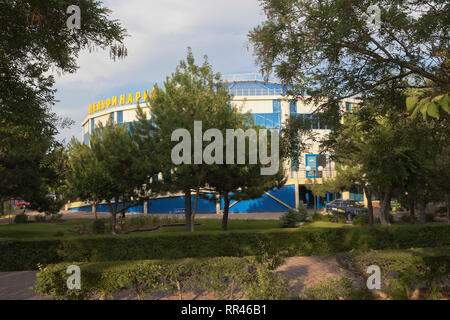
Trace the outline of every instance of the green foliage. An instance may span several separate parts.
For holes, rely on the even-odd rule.
[[[63,73],[74,73],[77,68],[76,60],[81,50],[112,46],[117,47],[125,37],[125,30],[121,27],[119,22],[110,18],[110,11],[98,1],[83,1],[81,6],[82,28],[75,33],[70,32],[66,26],[67,6],[81,1],[72,2],[67,0],[41,1],[25,0],[20,2],[14,1],[4,1],[0,3],[2,38],[0,45],[0,92],[2,93],[0,101],[0,164],[0,200],[8,198],[21,198],[31,203],[31,206],[40,211],[53,211],[56,205],[46,197],[50,189],[59,192],[60,182],[64,179],[57,160],[63,148],[56,138],[60,129],[64,129],[73,122],[69,119],[62,119],[50,110],[55,101],[54,78],[51,71],[56,69]],[[117,52],[113,56],[118,57]]]
[[[95,219],[92,224],[92,229],[94,234],[104,234],[106,229],[105,222],[105,220],[103,219]]]
[[[369,298],[369,294],[368,290],[363,288],[359,289],[354,289],[354,284],[351,280],[344,276],[338,278],[332,278],[324,280],[319,281],[317,284],[310,286],[305,289],[304,293],[300,295],[300,299],[309,300],[359,300]]]
[[[232,298],[237,291],[242,290],[247,298],[260,299],[277,299],[285,297],[286,288],[285,283],[252,258],[217,257],[208,259],[192,259],[169,261],[163,261],[157,260],[149,261],[87,263],[77,263],[81,269],[82,290],[68,290],[66,283],[66,273],[67,263],[48,266],[42,269],[38,276],[35,290],[41,294],[50,295],[56,299],[86,299],[102,297],[112,297],[122,289],[128,289],[140,299],[151,296],[156,293],[177,294],[179,299],[183,299],[183,293],[189,290],[207,290],[215,294],[217,298]]]
[[[344,265],[358,271],[359,274],[366,277],[366,271],[368,266],[373,265],[377,265],[381,268],[382,282],[382,290],[386,292],[391,299],[406,299],[410,298],[415,290],[423,286],[432,291],[434,286],[444,284],[446,279],[450,274],[450,247],[441,247],[439,248],[429,248],[411,249],[403,251],[371,251],[366,253],[356,252],[344,254],[340,255],[339,261]]]
[[[134,233],[127,235],[106,235],[75,237],[66,237],[62,239],[40,240],[0,240],[0,251],[2,255],[0,262],[0,271],[35,270],[38,263],[45,265],[65,261],[94,262],[105,261],[159,259],[180,259],[190,257],[203,258],[221,256],[231,256],[238,257],[259,255],[261,251],[259,243],[263,243],[272,253],[281,252],[285,256],[331,254],[353,250],[386,249],[398,249],[415,247],[450,246],[450,227],[446,224],[422,224],[410,225],[398,224],[390,228],[374,227],[320,228],[278,229],[263,231],[238,231],[234,232],[208,231],[193,234],[177,233],[172,234]]]
[[[427,222],[431,222],[435,221],[435,215],[432,213],[426,213],[425,216],[425,221]]]
[[[406,214],[402,214],[404,215],[401,215],[400,221],[404,223],[408,223],[412,221],[410,221],[410,216]]]
[[[25,214],[19,214],[14,217],[14,223],[20,224],[23,223],[28,223],[28,216]]]
[[[43,223],[47,221],[46,216],[47,215],[35,215],[34,218],[36,223]]]
[[[365,213],[361,213],[357,215],[352,219],[352,224],[354,225],[361,226],[365,226],[369,225],[369,215]]]
[[[326,219],[324,215],[318,213],[314,213],[312,216],[312,220],[315,221],[322,221]]]
[[[305,222],[309,221],[309,217],[306,211],[303,206],[302,206],[295,210],[293,209],[289,209],[287,213],[280,217],[280,219],[282,223],[282,227],[285,228],[293,228],[297,226],[300,222]]]
[[[370,4],[377,4],[372,1],[332,1],[319,3],[306,0],[295,1],[261,0],[268,18],[248,33],[253,46],[257,60],[264,74],[269,75],[274,71],[277,77],[284,83],[291,85],[295,94],[309,93],[311,100],[319,104],[331,93],[336,98],[361,95],[370,96],[381,87],[385,86],[389,88],[424,88],[428,91],[420,111],[436,118],[438,105],[448,113],[448,90],[449,86],[448,71],[450,64],[447,42],[447,21],[446,16],[448,9],[446,0],[433,1],[429,6],[424,7],[422,3],[412,0],[403,0],[379,3],[381,18],[380,29],[375,31],[368,27],[366,11]],[[412,96],[407,102],[410,109],[418,102],[419,98]],[[325,102],[330,108],[335,104],[335,100]],[[401,99],[404,111],[405,98]],[[407,35],[403,30],[409,30]]]

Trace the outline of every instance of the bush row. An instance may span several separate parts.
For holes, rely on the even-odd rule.
[[[258,299],[285,299],[287,295],[287,285],[285,281],[273,274],[267,264],[259,262],[254,258],[217,257],[208,259],[187,259],[179,261],[142,261],[120,262],[82,263],[70,263],[80,266],[81,278],[79,289],[68,289],[67,282],[69,276],[66,271],[69,264],[65,263],[48,266],[42,269],[37,278],[35,289],[38,293],[51,296],[55,299],[98,299],[113,298],[122,290],[126,290],[130,295],[140,299],[157,294],[177,294],[179,299],[183,299],[183,294],[187,291],[206,291],[213,294],[219,299],[235,299],[237,294],[239,298]]]
[[[439,292],[443,285],[448,285],[450,273],[450,247],[442,247],[438,248],[423,248],[404,250],[394,250],[346,253],[338,255],[338,261],[346,268],[352,269],[364,277],[368,277],[366,271],[369,266],[376,265],[380,267],[382,280],[382,290],[392,299],[410,299],[416,291],[421,291],[426,298],[442,298]]]
[[[267,250],[274,253],[281,253],[285,256],[331,254],[353,250],[386,249],[402,249],[416,247],[425,247],[446,246],[450,245],[450,226],[446,224],[426,224],[424,225],[395,225],[390,228],[376,227],[314,228],[283,229],[266,231],[224,232],[218,231],[187,234],[158,234],[158,236],[142,234],[119,235],[115,236],[107,235],[48,240],[0,240],[0,271],[36,270],[38,263],[43,265],[67,261],[91,262],[133,260],[199,258],[225,256],[232,256],[236,257],[253,256],[258,254],[259,243],[263,243]]]

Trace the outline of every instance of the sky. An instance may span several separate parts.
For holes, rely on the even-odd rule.
[[[68,117],[75,121],[74,125],[69,129],[62,130],[57,138],[69,142],[72,136],[81,139],[81,122],[88,114],[90,104],[117,95],[151,89],[156,82],[159,86],[174,71],[180,60],[185,59],[188,45],[192,48],[197,64],[203,63],[203,56],[207,55],[214,71],[222,74],[257,73],[259,69],[255,64],[255,59],[247,37],[248,32],[262,22],[265,18],[261,5],[257,0],[113,0],[104,0],[104,5],[113,11],[111,17],[119,20],[126,29],[129,36],[124,43],[128,50],[128,58],[114,61],[109,58],[109,51],[100,49],[90,53],[86,51],[80,53],[78,61],[79,69],[73,74],[55,75],[56,98],[58,101],[53,109],[59,116]]]

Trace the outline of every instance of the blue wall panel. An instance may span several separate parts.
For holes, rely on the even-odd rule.
[[[263,194],[263,196],[257,199],[240,201],[231,207],[229,211],[231,213],[245,213],[268,212],[286,212],[288,208],[272,198],[266,194]],[[268,193],[277,198],[291,207],[295,207],[295,186],[293,185],[283,186],[281,189],[275,189],[268,192]],[[221,209],[223,210],[224,206],[224,202],[221,198]],[[235,202],[232,200],[231,204]]]
[[[274,212],[286,212],[288,208],[265,194],[258,199],[241,201],[230,208],[230,213]],[[148,213],[152,214],[167,213],[167,214],[184,213],[184,196],[172,197],[154,199],[148,201]],[[295,207],[295,185],[288,185],[279,189],[275,189],[268,192],[270,194],[291,207]],[[200,198],[198,200],[197,213],[212,214],[216,214],[216,209],[215,202]],[[139,213],[144,212],[142,203],[126,211],[128,212]],[[92,208],[90,205],[77,208],[73,208],[69,211],[84,211],[91,212]],[[97,212],[110,212],[106,203],[98,206]],[[192,209],[194,205],[195,196],[191,196]],[[212,194],[208,194],[207,196],[214,200],[215,196]],[[221,208],[223,211],[223,199],[221,199]]]
[[[293,208],[295,208],[295,185],[287,185],[279,189],[274,189],[268,192],[270,194],[286,204]]]
[[[185,196],[180,196],[176,197],[160,198],[157,199],[149,200],[148,205],[148,213],[167,213],[171,214],[178,213],[184,213],[185,200]],[[199,197],[197,207],[197,213],[207,213],[216,214],[216,207],[215,202],[200,198]],[[192,210],[194,205],[195,200],[195,196],[191,196]],[[211,194],[206,195],[211,198],[215,196]]]

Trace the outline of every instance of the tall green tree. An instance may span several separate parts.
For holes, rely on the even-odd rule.
[[[25,0],[23,1],[0,1],[0,181],[0,200],[12,197],[19,197],[32,202],[46,202],[42,198],[36,199],[37,194],[46,195],[48,191],[45,184],[49,177],[46,164],[58,146],[55,137],[61,127],[61,120],[50,110],[55,101],[54,78],[51,74],[52,69],[62,73],[74,73],[77,68],[76,60],[81,50],[91,50],[97,47],[105,48],[110,47],[113,59],[126,56],[126,50],[122,44],[126,32],[116,20],[112,20],[109,16],[111,12],[98,1],[88,0]],[[81,29],[68,30],[66,23],[71,14],[65,13],[70,5],[78,5],[81,10]]]
[[[202,133],[194,133],[195,121],[200,121],[203,131],[214,127],[214,120],[219,110],[229,109],[230,97],[226,85],[220,82],[220,75],[213,73],[212,66],[208,63],[206,55],[204,62],[201,66],[196,65],[190,47],[186,60],[181,61],[176,70],[164,83],[164,90],[155,85],[152,97],[149,102],[151,113],[150,129],[149,133],[155,141],[153,145],[158,156],[157,163],[162,174],[166,191],[183,193],[185,198],[185,211],[186,223],[188,232],[194,231],[194,215],[192,209],[191,197],[193,193],[198,194],[202,188],[206,187],[208,165],[201,160],[203,150],[206,145],[202,138]],[[172,158],[174,147],[186,142],[186,149],[174,151],[176,157],[181,156],[184,160],[180,163],[174,163]],[[180,136],[172,138],[172,134],[178,129],[184,130],[191,136],[186,140]],[[140,123],[144,126],[148,125],[148,120],[146,116],[141,114],[138,118]],[[195,149],[196,144],[199,149]]]
[[[328,141],[324,142],[325,148],[330,147],[335,155],[335,159],[352,168],[356,168],[356,178],[360,185],[370,187],[381,197],[381,223],[389,225],[388,217],[392,196],[403,196],[407,191],[409,199],[416,203],[409,203],[414,207],[418,203],[426,201],[427,194],[433,191],[429,187],[433,184],[430,179],[430,175],[433,169],[434,158],[440,154],[442,149],[434,139],[438,133],[449,136],[435,124],[427,123],[421,119],[411,119],[406,112],[402,113],[404,94],[394,89],[392,93],[386,88],[379,93],[387,98],[383,100],[381,96],[377,99],[364,101],[359,108],[354,110],[352,114],[345,115],[343,124],[330,136]],[[440,145],[445,145],[442,139]]]
[[[108,189],[109,183],[108,176],[106,171],[100,164],[98,160],[95,156],[92,150],[88,145],[81,143],[73,137],[68,147],[69,163],[69,171],[66,177],[66,183],[67,189],[66,193],[68,198],[72,200],[77,200],[86,201],[91,204],[95,219],[97,219],[97,207],[103,200],[104,190]]]
[[[450,112],[448,97],[450,86],[450,63],[448,47],[449,15],[449,2],[444,0],[419,1],[411,0],[388,1],[382,0],[340,0],[336,1],[302,0],[260,0],[268,19],[248,33],[262,72],[268,76],[272,71],[285,83],[293,86],[293,93],[298,94],[308,93],[317,104],[322,104],[320,99],[329,98],[323,104],[328,105],[345,97],[370,95],[372,89],[385,85],[401,89],[405,88],[427,90],[424,95],[416,96],[408,102],[411,110],[419,108],[422,113],[436,114],[440,108],[446,113]],[[374,13],[377,8],[380,12],[378,29],[372,27]]]
[[[133,138],[127,126],[118,124],[114,125],[109,121],[105,126],[99,125],[90,136],[90,146],[83,146],[76,142],[72,143],[70,151],[70,166],[73,170],[68,177],[69,190],[73,190],[73,194],[78,200],[89,201],[95,204],[106,201],[111,215],[112,234],[116,233],[116,218],[118,213],[124,215],[128,209],[137,205],[151,196],[151,175],[143,169],[143,160],[138,145]]]

